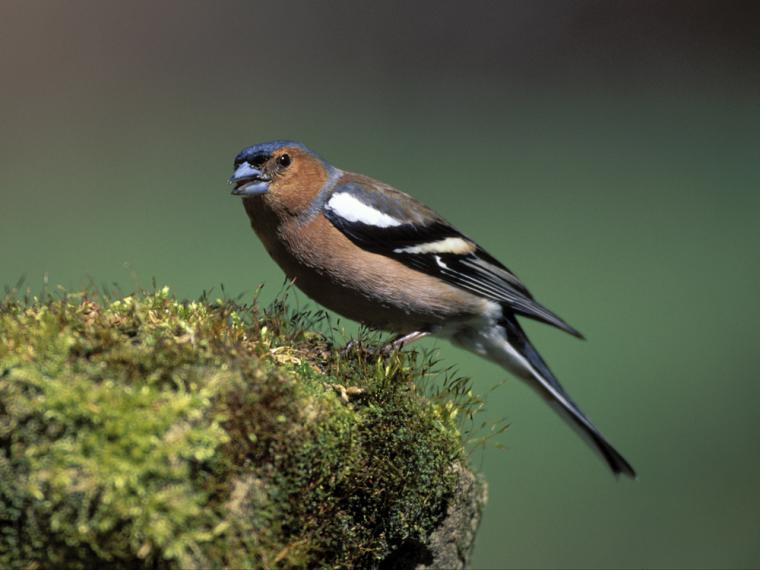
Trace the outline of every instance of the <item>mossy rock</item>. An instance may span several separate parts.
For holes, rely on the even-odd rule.
[[[85,293],[39,299],[10,294],[0,304],[0,568],[165,568],[392,567],[465,565],[484,500],[484,487],[468,470],[457,416],[471,411],[472,399],[461,380],[445,383],[448,389],[434,396],[419,387],[432,373],[431,357],[408,351],[381,357],[356,347],[344,355],[320,328],[321,313],[289,313],[281,301],[264,310],[228,301],[180,302],[165,290],[114,299]]]

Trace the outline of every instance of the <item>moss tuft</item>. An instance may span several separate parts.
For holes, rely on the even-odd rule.
[[[57,298],[22,299],[10,294],[0,304],[0,568],[13,568],[166,567],[197,568],[210,567],[373,566],[407,541],[423,541],[442,519],[457,484],[455,464],[464,462],[463,444],[456,417],[459,412],[471,413],[472,399],[426,398],[418,388],[419,379],[430,374],[431,359],[410,351],[379,359],[358,349],[342,354],[324,335],[313,330],[321,314],[289,313],[282,302],[263,310],[229,301],[178,302],[165,289],[112,300],[85,293]],[[458,379],[458,394],[466,393]]]

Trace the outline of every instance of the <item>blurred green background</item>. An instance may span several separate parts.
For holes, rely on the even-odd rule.
[[[222,283],[229,294],[251,293],[265,282],[264,299],[274,295],[284,278],[252,233],[241,206],[225,184],[234,155],[245,145],[274,138],[301,139],[333,163],[386,181],[424,200],[516,271],[538,298],[588,335],[587,343],[529,323],[536,343],[575,398],[639,471],[639,481],[616,481],[583,443],[531,392],[512,378],[488,395],[488,418],[506,418],[512,427],[498,439],[507,450],[491,448],[472,457],[490,482],[490,499],[476,545],[475,568],[759,567],[760,555],[758,324],[760,175],[760,49],[756,3],[650,2],[332,2],[6,2],[0,8],[0,285],[13,285],[22,274],[38,290],[46,278],[69,289],[117,282],[126,291],[155,280],[190,298]],[[441,342],[425,341],[485,392],[508,377],[500,369]]]

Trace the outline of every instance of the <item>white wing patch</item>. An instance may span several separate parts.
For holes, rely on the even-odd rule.
[[[394,249],[395,253],[419,254],[440,253],[457,254],[462,255],[475,251],[476,247],[473,243],[458,237],[449,237],[444,239],[412,246]]]
[[[364,203],[349,193],[341,192],[336,192],[328,201],[324,206],[331,210],[337,215],[350,222],[357,222],[381,228],[392,227],[402,225],[402,222],[391,216]]]

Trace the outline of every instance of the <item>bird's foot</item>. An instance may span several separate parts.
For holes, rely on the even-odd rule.
[[[365,346],[358,340],[350,340],[341,351],[341,355],[344,357],[354,352],[358,352],[365,357],[371,357],[380,356],[385,358],[389,356],[394,352],[401,350],[405,346],[413,342],[430,334],[428,331],[417,331],[399,336],[389,343],[378,349],[372,349]]]
[[[363,356],[368,356],[373,355],[375,351],[363,345],[361,341],[352,339],[340,350],[341,357],[346,357],[354,353],[357,353]]]
[[[400,350],[404,347],[430,334],[428,331],[417,331],[399,336],[379,350],[383,355],[387,356],[396,351]]]

